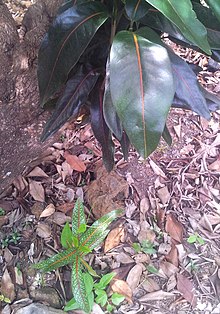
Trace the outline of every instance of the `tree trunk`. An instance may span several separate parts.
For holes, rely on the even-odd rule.
[[[38,0],[36,4],[32,5],[25,14],[19,34],[15,23],[6,5],[0,0],[0,70],[0,117],[1,121],[0,128],[0,194],[4,191],[23,170],[28,163],[37,157],[39,157],[54,140],[53,138],[43,144],[39,141],[43,126],[48,118],[48,113],[43,111],[39,105],[39,96],[37,80],[37,56],[39,47],[42,39],[63,0]]]

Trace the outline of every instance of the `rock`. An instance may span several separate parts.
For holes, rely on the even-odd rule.
[[[33,303],[25,307],[21,308],[14,312],[14,314],[62,314],[67,313],[61,310],[55,309],[39,303]]]
[[[35,301],[40,301],[46,303],[55,308],[61,308],[62,304],[60,297],[58,293],[54,288],[46,286],[39,289],[30,290],[30,294],[31,298]]]

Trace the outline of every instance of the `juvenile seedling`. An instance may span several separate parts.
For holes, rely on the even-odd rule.
[[[88,313],[91,312],[94,300],[93,287],[93,278],[89,275],[98,276],[92,268],[82,257],[91,252],[95,248],[101,244],[109,232],[107,229],[111,222],[121,214],[121,210],[116,210],[109,213],[94,222],[91,226],[87,228],[86,219],[82,202],[78,199],[73,210],[72,219],[72,224],[71,229],[68,222],[64,227],[61,236],[61,244],[65,250],[57,254],[46,260],[34,265],[34,268],[43,270],[45,272],[51,271],[68,264],[72,265],[71,283],[73,296],[72,305],[72,309],[81,309]]]
[[[147,240],[143,240],[140,245],[140,243],[133,243],[133,245],[132,245],[134,249],[137,253],[142,252],[148,254],[155,254],[156,252],[155,247],[154,249],[154,245],[151,241]]]
[[[205,243],[204,239],[197,233],[193,233],[195,234],[190,235],[187,240],[187,242],[191,244],[195,244],[196,243],[200,245],[204,245]]]

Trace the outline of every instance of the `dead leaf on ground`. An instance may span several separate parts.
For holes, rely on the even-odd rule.
[[[126,281],[117,279],[113,280],[113,284],[112,282],[111,288],[113,292],[116,292],[123,295],[129,303],[132,303],[132,291],[130,287],[129,286]]]
[[[171,249],[169,253],[168,254],[167,253],[165,257],[167,261],[171,263],[177,267],[179,266],[179,263],[178,252],[177,248],[173,242],[171,245]]]
[[[152,301],[158,301],[163,300],[167,298],[174,297],[176,294],[169,292],[164,291],[162,290],[158,290],[160,291],[151,292],[145,295],[140,298],[139,297],[139,301],[143,302]]]
[[[195,294],[195,289],[192,282],[188,278],[181,274],[177,274],[177,289],[187,301],[191,304],[193,308],[195,308],[197,303],[197,298]]]
[[[37,166],[37,167],[34,168],[31,172],[27,174],[27,177],[38,177],[47,178],[49,177],[41,168]]]
[[[75,203],[63,203],[65,204],[57,205],[56,208],[57,210],[62,212],[66,214],[68,212],[74,208]]]
[[[44,209],[42,213],[41,213],[39,218],[43,218],[51,216],[55,211],[55,207],[52,203],[50,204]]]
[[[164,178],[166,178],[166,175],[165,174],[159,166],[151,159],[150,158],[149,163],[150,165],[155,174]]]
[[[13,182],[14,185],[19,192],[21,192],[25,190],[28,186],[28,184],[24,177],[21,175],[19,175]]]
[[[77,157],[76,155],[72,155],[70,154],[66,151],[65,150],[64,157],[69,165],[70,165],[72,169],[77,171],[80,172],[84,172],[86,170],[86,166],[84,162]]]
[[[8,222],[8,217],[6,216],[0,216],[0,228]]]
[[[133,292],[136,288],[137,288],[140,282],[141,276],[143,272],[144,268],[143,264],[139,263],[140,264],[136,264],[130,271],[127,277],[126,281]]]
[[[220,172],[220,157],[218,157],[218,159],[209,165],[208,168],[210,170],[216,171]]]
[[[169,192],[167,186],[165,186],[163,187],[158,190],[157,191],[158,196],[160,199],[163,205],[167,204],[169,202],[170,198],[171,197]]]
[[[119,245],[119,244],[124,237],[124,228],[119,226],[119,227],[116,228],[111,230],[108,235],[105,241],[104,247],[104,251],[105,253],[109,251],[113,248]]]
[[[41,238],[45,239],[50,237],[51,235],[51,231],[52,233],[50,226],[44,223],[39,223],[37,226],[36,230],[36,234]]]
[[[219,267],[217,267],[214,272],[209,278],[210,282],[211,282],[214,289],[215,293],[218,298],[220,297],[220,271]]]
[[[6,298],[10,299],[10,300],[12,303],[15,298],[15,287],[10,276],[8,271],[7,268],[6,268],[2,277],[1,282],[1,294],[5,296]]]
[[[30,195],[34,198],[34,200],[41,202],[45,202],[45,194],[44,189],[41,183],[33,180],[29,179],[29,191]]]
[[[56,212],[49,218],[56,224],[62,226],[68,221],[69,222],[71,222],[71,217],[67,216],[62,212]]]
[[[177,273],[178,269],[179,268],[174,265],[168,262],[164,261],[163,260],[160,264],[160,268],[167,277],[169,278],[176,273]]]
[[[150,207],[150,203],[148,198],[146,197],[142,199],[141,198],[140,205],[140,221],[142,221],[146,219],[146,213],[149,211]]]
[[[166,218],[166,222],[165,229],[167,233],[171,236],[171,238],[175,239],[177,242],[182,243],[183,239],[183,227],[181,223],[171,214],[167,214]]]
[[[146,280],[141,284],[145,291],[149,293],[152,292],[154,292],[160,290],[160,286],[158,284],[154,279],[149,277],[150,278],[146,278]]]
[[[113,278],[122,280],[126,278],[129,272],[134,265],[134,262],[133,262],[129,264],[124,266],[121,266],[112,270],[114,271],[112,272],[116,273],[115,277]]]

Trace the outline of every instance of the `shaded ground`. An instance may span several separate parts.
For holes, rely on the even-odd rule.
[[[131,148],[128,162],[124,161],[116,141],[116,165],[114,170],[108,175],[102,167],[100,147],[93,137],[90,127],[79,124],[72,125],[64,131],[59,142],[54,144],[49,155],[34,164],[16,179],[10,191],[0,202],[0,262],[1,296],[8,298],[0,302],[1,313],[17,313],[18,309],[34,301],[49,305],[53,308],[51,313],[56,313],[54,308],[62,308],[66,301],[71,298],[70,279],[70,269],[66,267],[45,275],[29,267],[36,262],[61,250],[60,233],[66,221],[71,221],[71,211],[77,198],[83,199],[89,223],[109,210],[124,207],[124,215],[111,226],[111,231],[103,245],[88,256],[88,261],[97,272],[103,274],[114,270],[117,274],[117,280],[122,280],[123,290],[129,302],[125,301],[114,313],[151,313],[178,313],[220,313],[220,257],[220,135],[219,131],[220,113],[213,113],[211,121],[206,121],[195,114],[180,110],[172,110],[168,125],[173,136],[173,144],[170,148],[162,141],[157,151],[145,162]],[[200,76],[200,80],[208,89],[218,93],[220,71],[212,73],[205,71]],[[175,47],[178,54],[205,67],[208,63],[206,58],[189,50],[183,50]],[[104,313],[100,308],[93,313]]]

